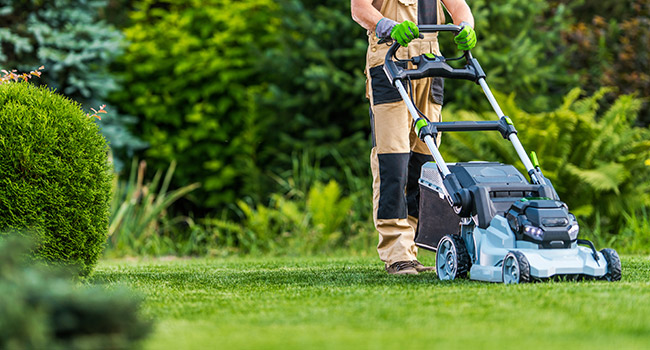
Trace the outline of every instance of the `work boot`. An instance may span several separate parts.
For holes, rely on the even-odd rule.
[[[411,261],[411,262],[414,268],[418,273],[421,272],[425,272],[434,271],[435,269],[435,267],[431,266],[425,266],[417,260],[416,260]]]
[[[385,268],[388,274],[403,275],[413,275],[418,274],[418,272],[411,261],[401,261],[393,263],[389,267],[388,264]]]

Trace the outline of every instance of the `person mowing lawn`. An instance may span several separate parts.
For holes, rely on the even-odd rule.
[[[436,269],[422,264],[417,260],[417,248],[414,241],[417,226],[419,193],[418,179],[421,166],[426,162],[433,160],[427,147],[417,136],[412,126],[412,119],[396,88],[391,85],[383,70],[384,59],[390,46],[378,42],[383,39],[395,40],[404,47],[402,54],[412,57],[426,53],[440,54],[436,33],[426,33],[423,40],[411,41],[421,35],[416,24],[444,24],[443,2],[455,24],[464,27],[454,38],[459,50],[471,50],[476,44],[476,34],[473,28],[474,19],[466,0],[351,0],[351,17],[368,31],[368,46],[365,72],[367,77],[366,94],[369,100],[373,147],[371,153],[371,166],[373,177],[373,220],[379,235],[378,252],[388,274],[415,274]],[[413,81],[413,96],[417,107],[434,121],[440,121],[443,98],[443,78],[429,78]]]

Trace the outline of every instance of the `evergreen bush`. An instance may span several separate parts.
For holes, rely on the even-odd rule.
[[[97,126],[78,104],[44,87],[37,87],[25,82],[0,84],[0,231],[13,231],[27,229],[37,234],[40,245],[35,254],[47,261],[76,265],[84,276],[89,274],[103,249],[108,229],[108,210],[111,188],[112,171],[108,159],[108,147]]]
[[[150,322],[142,319],[138,313],[141,302],[125,289],[118,289],[110,292],[99,286],[78,288],[70,280],[70,275],[66,272],[41,266],[26,258],[29,251],[27,244],[22,241],[13,239],[0,239],[0,349],[9,350],[36,349],[67,350],[98,349],[132,349],[137,345],[137,341],[145,337],[151,330]]]

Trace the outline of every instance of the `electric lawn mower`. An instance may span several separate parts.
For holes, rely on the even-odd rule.
[[[449,280],[468,277],[473,280],[510,283],[520,283],[557,277],[604,279],[615,282],[621,279],[621,263],[616,251],[608,248],[597,251],[592,243],[578,238],[579,226],[575,216],[569,212],[568,206],[560,200],[550,181],[544,176],[534,153],[529,158],[517,136],[517,132],[511,119],[504,115],[486,82],[486,75],[470,51],[465,51],[462,57],[450,59],[430,53],[403,60],[397,59],[396,54],[401,45],[395,41],[386,55],[384,69],[391,83],[397,88],[411,115],[418,137],[426,143],[435,161],[423,165],[419,182],[420,189],[419,222],[415,240],[417,246],[436,252],[436,271],[440,280]],[[416,108],[405,87],[410,88],[410,81],[429,77],[470,80],[480,85],[499,119],[494,121],[431,122]],[[493,162],[472,162],[446,163],[439,151],[434,138],[438,132],[483,131],[496,130],[513,145],[527,172],[528,179],[512,165]],[[458,33],[462,27],[454,25],[420,25],[420,33],[447,32]],[[462,68],[453,68],[447,61],[464,59],[467,64]],[[414,69],[407,69],[409,61]]]

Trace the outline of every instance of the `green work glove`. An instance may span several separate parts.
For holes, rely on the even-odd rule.
[[[454,37],[454,40],[457,45],[458,49],[465,51],[470,50],[474,48],[477,42],[476,33],[472,27],[466,21],[461,23],[462,28],[460,32]]]
[[[407,20],[399,24],[396,24],[392,29],[390,33],[391,38],[397,41],[400,45],[405,47],[414,39],[419,37],[419,28],[412,22]]]

